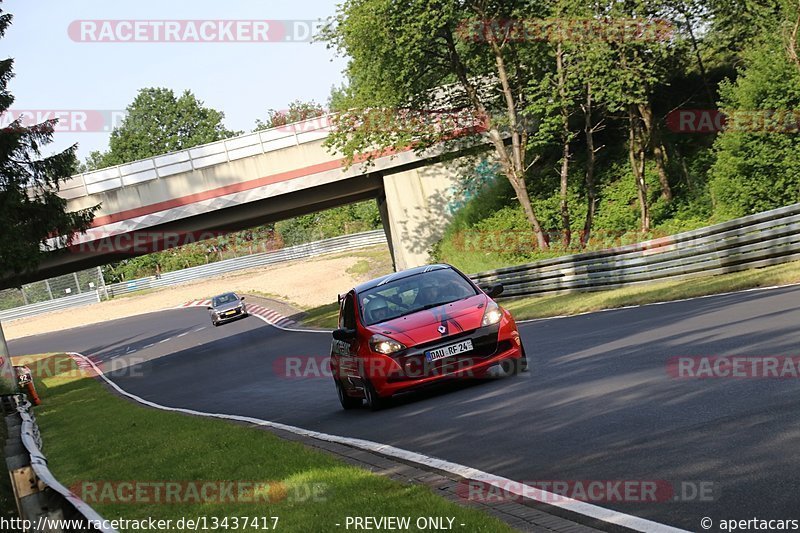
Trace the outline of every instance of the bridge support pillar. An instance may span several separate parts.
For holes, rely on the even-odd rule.
[[[441,237],[450,219],[457,200],[454,195],[458,181],[456,170],[441,163],[383,175],[385,206],[380,208],[381,215],[390,245],[396,271],[427,264],[431,261],[430,252],[432,247]]]

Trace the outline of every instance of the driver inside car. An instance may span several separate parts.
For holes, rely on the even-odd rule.
[[[389,309],[386,300],[382,297],[376,297],[366,304],[365,309],[368,318],[371,323],[376,323],[381,322],[387,319],[389,315]]]

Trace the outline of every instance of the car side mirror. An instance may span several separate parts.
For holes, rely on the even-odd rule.
[[[356,334],[356,329],[337,329],[332,332],[333,339],[340,341],[349,341],[355,338]]]
[[[207,306],[207,310],[213,310],[213,307],[211,306]]]
[[[245,299],[245,298],[243,295],[241,298],[240,296],[240,301],[244,301]]]
[[[505,287],[501,284],[490,285],[482,288],[487,295],[492,298],[496,297],[503,293]]]

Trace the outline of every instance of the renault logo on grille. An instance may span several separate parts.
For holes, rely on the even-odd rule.
[[[446,333],[447,329],[445,325],[440,325],[438,328],[439,333],[443,335]]]

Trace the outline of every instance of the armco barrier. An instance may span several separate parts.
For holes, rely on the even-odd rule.
[[[162,274],[160,279],[150,277],[119,283],[107,285],[106,289],[111,297],[141,290],[164,287],[211,277],[226,273],[320,255],[343,252],[375,245],[386,244],[386,237],[383,229],[368,232],[346,235],[285,248],[275,251],[256,254],[225,260]]]
[[[602,251],[584,253],[474,274],[470,277],[482,286],[500,282],[506,287],[502,297],[511,297],[570,291],[594,291],[656,281],[687,279],[699,276],[727,273],[800,260],[800,203],[736,219],[712,226],[667,237]]]
[[[29,403],[22,394],[1,397],[8,430],[8,439],[5,445],[6,464],[10,475],[20,519],[29,521],[33,526],[27,531],[39,533],[86,531],[101,531],[109,533],[118,533],[115,529],[104,527],[104,519],[86,503],[60,483],[48,469],[47,461],[41,450],[42,446],[41,437]]]
[[[55,299],[1,311],[0,312],[0,321],[12,320],[58,310],[92,304],[100,301],[100,292],[96,290],[84,292],[80,294]]]

